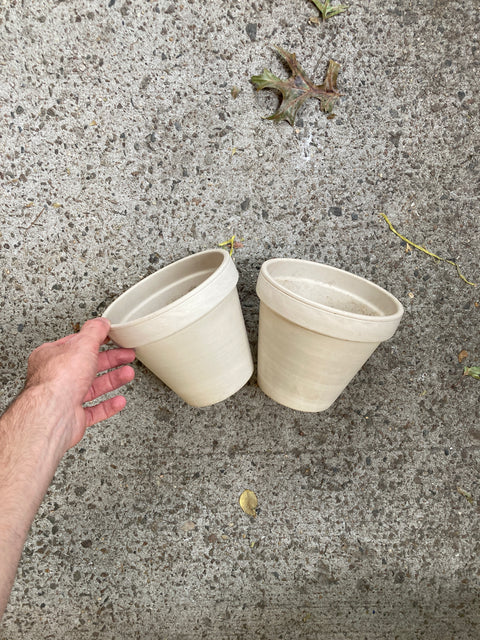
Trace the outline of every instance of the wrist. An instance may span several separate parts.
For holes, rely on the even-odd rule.
[[[60,404],[46,384],[30,385],[24,389],[5,413],[1,420],[7,425],[3,428],[8,429],[8,438],[16,447],[18,456],[34,454],[55,464],[55,469],[65,450],[63,446],[65,417],[60,408]]]
[[[15,401],[0,418],[0,608],[0,619],[6,605],[11,586],[15,576],[15,572],[30,525],[50,483],[64,450],[57,416],[52,410],[52,397],[45,389],[32,386],[24,390]]]

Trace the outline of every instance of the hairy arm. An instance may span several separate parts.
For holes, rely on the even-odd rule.
[[[108,320],[100,318],[86,322],[79,333],[39,347],[30,355],[25,388],[0,419],[0,619],[5,609],[25,540],[34,517],[65,451],[79,442],[85,433],[86,428],[119,412],[126,404],[124,396],[117,396],[85,408],[84,403],[92,401],[132,380],[134,376],[133,369],[125,364],[133,361],[135,355],[132,349],[114,349],[98,352],[110,329]],[[100,376],[96,374],[109,371]]]

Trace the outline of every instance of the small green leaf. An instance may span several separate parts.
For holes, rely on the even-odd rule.
[[[333,7],[330,4],[331,0],[326,0],[324,3],[319,0],[311,0],[315,5],[321,14],[323,21],[340,14],[347,10],[348,6],[344,5],[340,5]]]
[[[470,367],[465,367],[464,370],[464,375],[473,377],[475,379],[480,380],[480,366],[474,366]]]

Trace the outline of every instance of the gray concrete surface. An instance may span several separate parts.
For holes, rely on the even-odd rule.
[[[5,0],[1,3],[0,90],[1,128],[1,406],[5,406],[21,387],[27,355],[34,346],[72,331],[72,326],[98,314],[124,289],[169,262],[237,235],[245,245],[234,254],[240,273],[239,288],[253,351],[256,347],[258,307],[254,284],[262,261],[275,255],[320,260],[371,279],[397,296],[407,309],[397,336],[379,348],[332,408],[322,414],[306,415],[283,408],[264,396],[253,380],[235,396],[207,410],[189,408],[139,364],[136,381],[127,390],[128,406],[121,415],[89,431],[83,442],[65,456],[31,530],[0,636],[1,640],[80,639],[398,639],[480,638],[479,543],[480,382],[462,376],[459,351],[469,352],[464,364],[480,364],[480,289],[464,284],[453,267],[406,248],[378,215],[382,210],[405,236],[458,263],[467,278],[480,283],[478,201],[480,19],[476,0],[364,0],[322,26],[308,21],[317,11],[309,0],[251,1]],[[304,107],[295,127],[262,120],[278,104],[274,92],[255,93],[248,79],[265,68],[287,75],[271,44],[295,51],[306,70],[320,83],[330,57],[342,64],[338,84],[343,96],[329,121],[313,101]],[[256,491],[260,503],[255,521],[241,511],[237,498],[246,487]],[[471,504],[457,488],[474,496]]]

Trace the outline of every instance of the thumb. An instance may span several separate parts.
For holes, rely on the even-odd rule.
[[[89,320],[85,322],[80,331],[79,335],[91,338],[97,345],[99,347],[105,340],[107,336],[110,329],[110,321],[106,318],[100,317]]]

